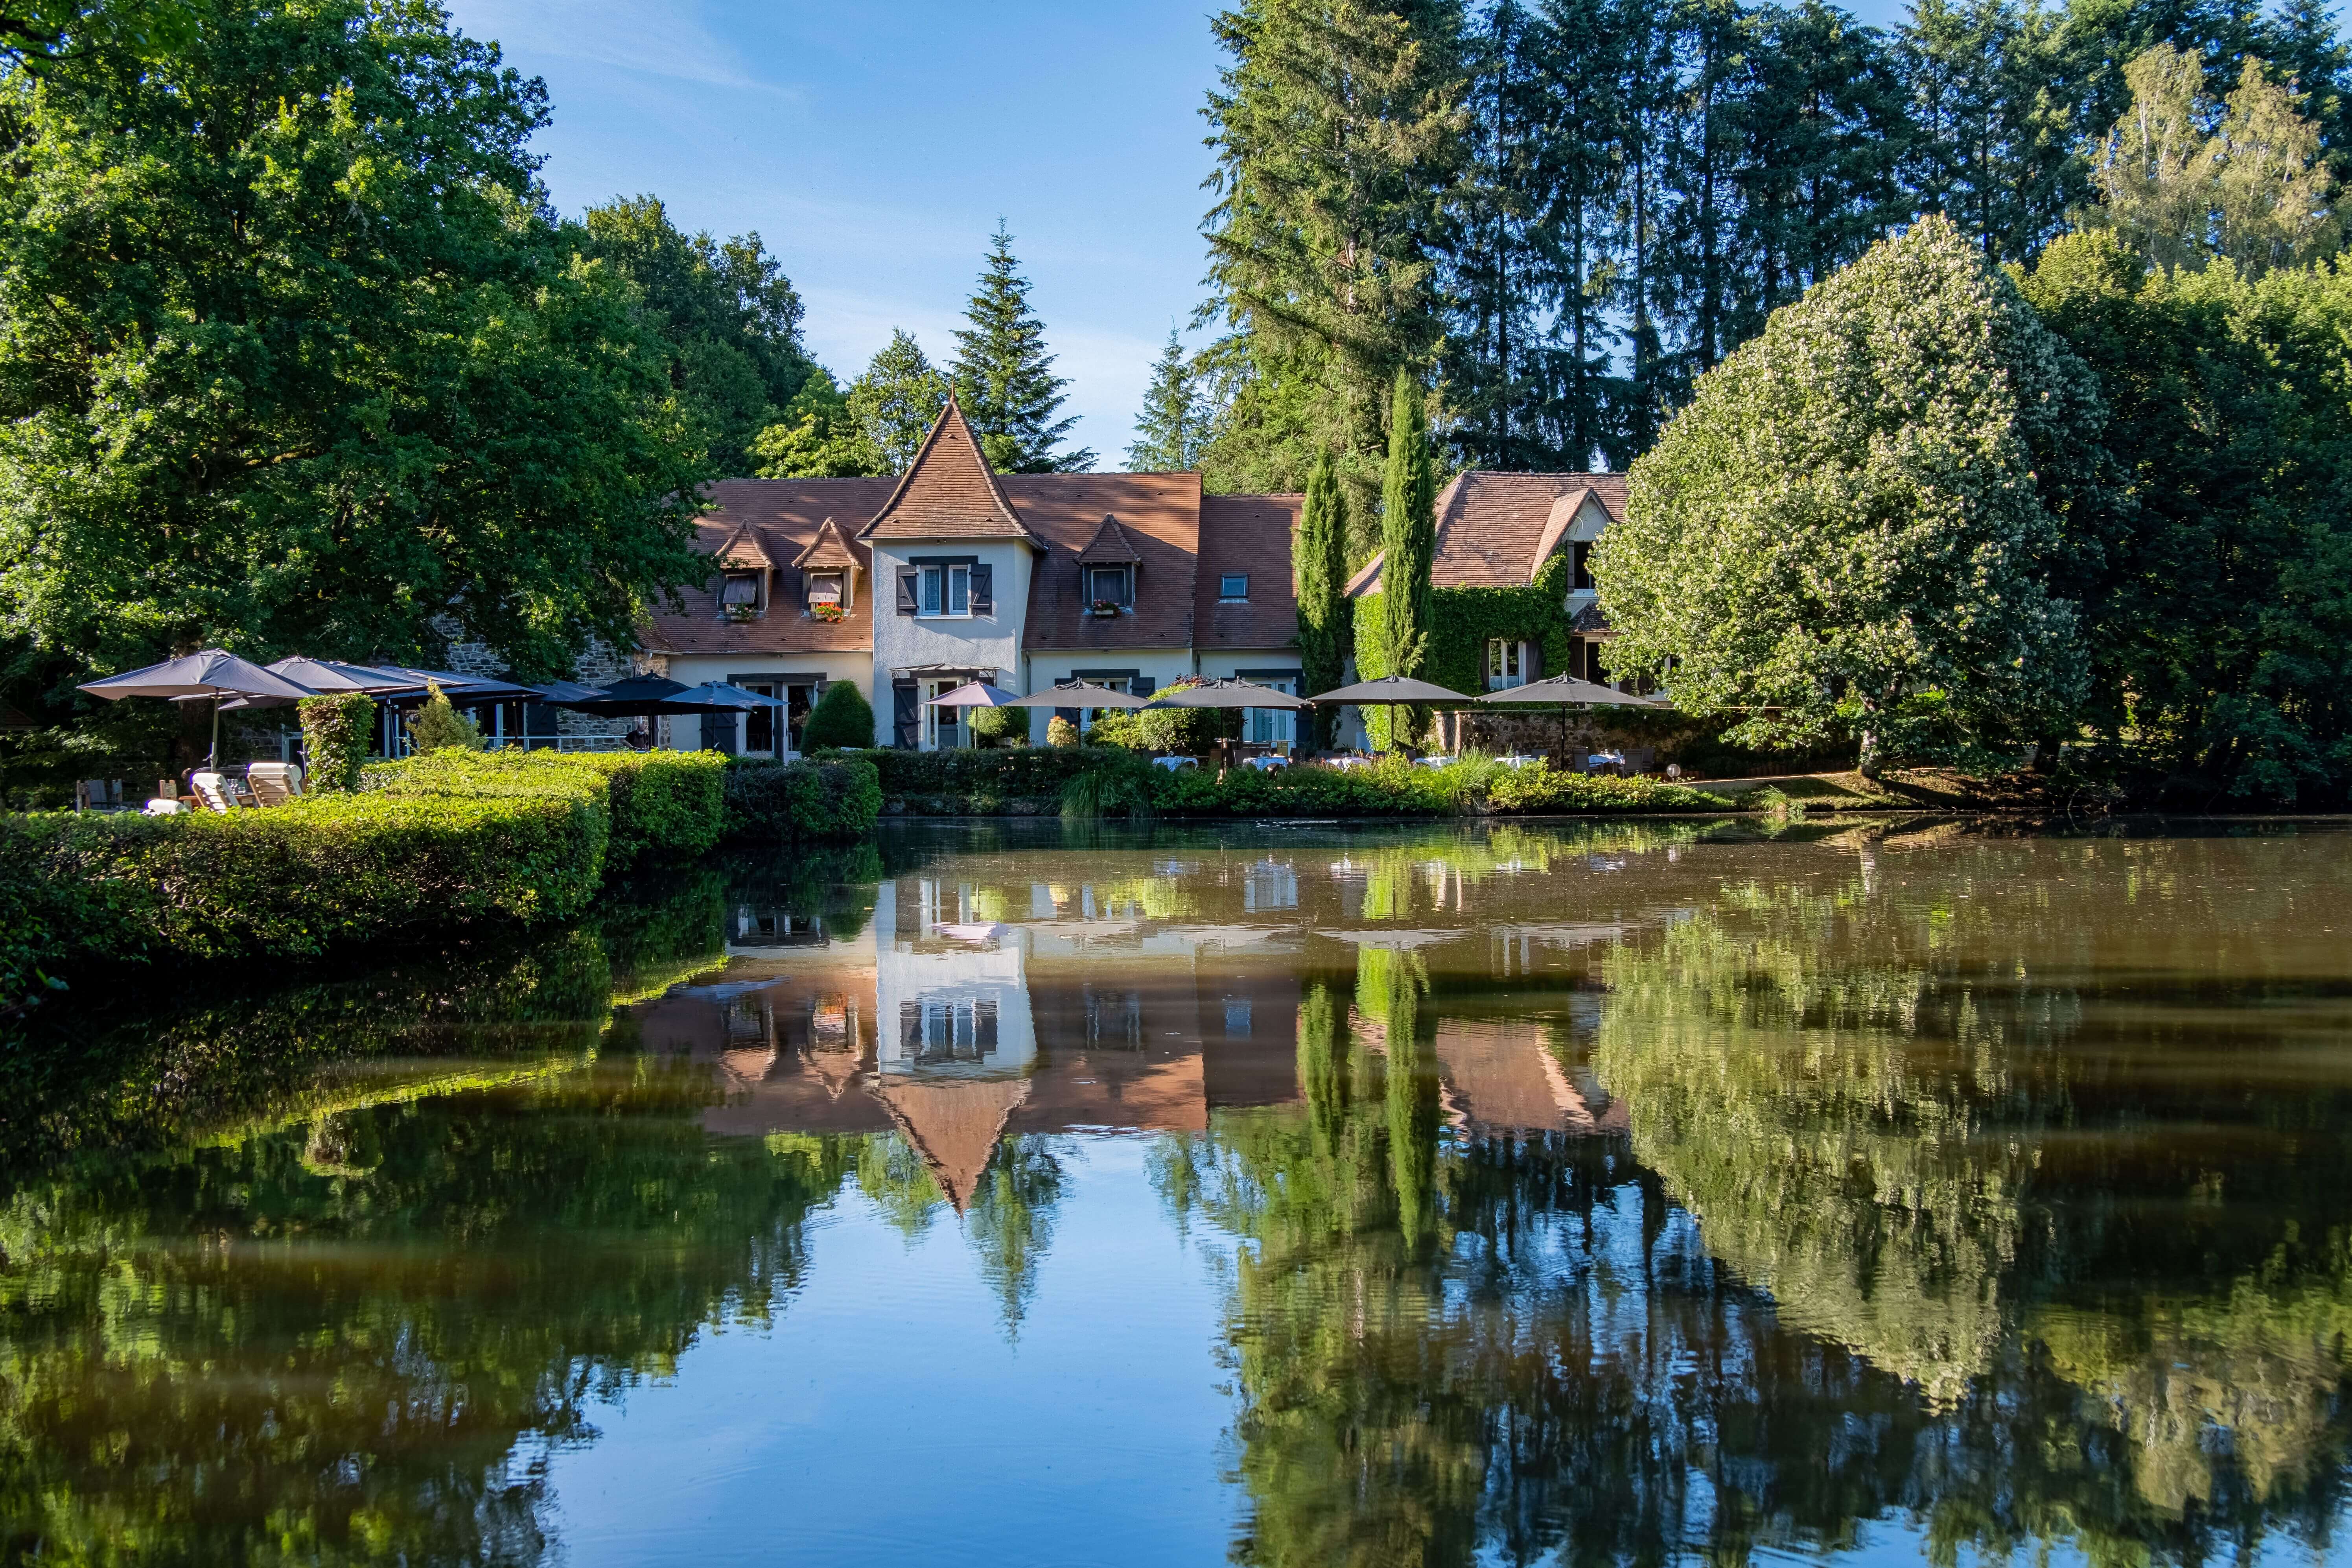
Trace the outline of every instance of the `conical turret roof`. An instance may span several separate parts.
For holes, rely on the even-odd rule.
[[[886,503],[858,535],[861,540],[1016,538],[1043,549],[1045,542],[1028,528],[1005,494],[952,395],[910,465]]]

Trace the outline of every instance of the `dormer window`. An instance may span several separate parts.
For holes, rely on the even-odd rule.
[[[724,575],[719,600],[722,612],[731,616],[741,617],[755,615],[760,605],[761,591],[760,574],[746,572],[729,572]]]
[[[1220,602],[1245,602],[1248,598],[1248,574],[1222,574],[1220,580]]]
[[[1572,562],[1571,592],[1592,592],[1596,586],[1590,569],[1590,559],[1592,547],[1591,542],[1571,542]]]
[[[1115,610],[1133,603],[1132,567],[1126,565],[1089,567],[1087,571],[1087,595],[1092,607],[1097,611]]]
[[[849,608],[845,571],[813,571],[806,578],[806,609],[813,615],[824,618],[837,618]]]

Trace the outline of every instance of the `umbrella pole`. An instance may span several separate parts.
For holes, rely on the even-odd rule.
[[[217,771],[218,722],[220,694],[215,690],[213,700],[211,743],[207,762],[207,771]]]

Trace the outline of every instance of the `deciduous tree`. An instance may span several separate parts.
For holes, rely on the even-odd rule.
[[[866,443],[880,456],[882,473],[901,473],[909,466],[929,429],[948,402],[950,379],[933,367],[913,336],[900,328],[852,384],[846,397],[848,410]]]

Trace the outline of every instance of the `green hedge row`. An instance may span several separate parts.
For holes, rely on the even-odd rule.
[[[651,854],[689,858],[706,852],[719,841],[724,826],[725,756],[709,752],[584,752],[509,750],[478,752],[453,749],[370,766],[362,773],[363,791],[400,796],[513,797],[571,793],[597,780],[610,816],[610,861],[617,868]]]
[[[600,885],[609,836],[605,780],[582,773],[576,788],[523,795],[321,795],[263,811],[158,817],[58,814],[0,818],[0,1009],[13,1008],[36,993],[57,969],[81,963],[170,957],[202,963],[316,954],[341,944],[495,919],[522,922],[565,919],[586,908]]]
[[[885,796],[985,795],[998,797],[1056,797],[1070,780],[1130,755],[1118,748],[1079,747],[1027,747],[998,750],[960,749],[927,752],[886,749],[850,753],[869,759],[877,767],[881,791]]]
[[[1416,767],[1400,759],[1384,758],[1370,767],[1349,770],[1304,766],[1265,772],[1235,768],[1221,779],[1207,768],[1160,773],[1152,785],[1152,805],[1164,816],[1185,816],[1497,815],[1720,810],[1729,803],[1697,790],[1653,779],[1589,775],[1554,769],[1544,762],[1516,768],[1475,758],[1437,768]]]
[[[870,832],[881,810],[884,795],[880,772],[867,753],[845,753],[836,757],[785,763],[761,759],[736,759],[724,771],[723,815],[725,834],[730,838],[789,841],[855,838]]]

